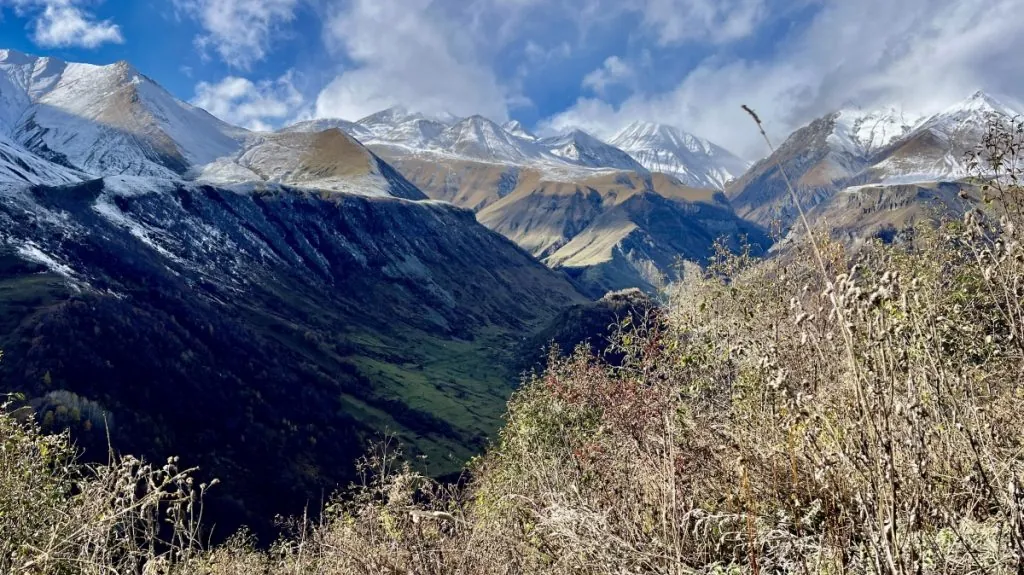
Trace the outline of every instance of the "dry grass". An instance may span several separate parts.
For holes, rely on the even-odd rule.
[[[509,403],[506,427],[487,454],[472,463],[469,485],[447,489],[416,473],[386,444],[362,461],[363,480],[331,505],[316,525],[300,519],[270,550],[255,550],[243,534],[221,547],[200,553],[188,534],[159,544],[155,497],[170,503],[174,532],[195,533],[193,523],[182,519],[195,499],[173,466],[159,471],[130,460],[106,468],[83,469],[73,464],[64,438],[45,438],[31,425],[0,416],[5,447],[0,465],[0,571],[32,573],[379,574],[887,573],[1024,573],[1024,341],[1024,224],[1006,198],[1019,198],[1014,178],[1000,176],[988,184],[1003,191],[988,211],[968,213],[964,220],[917,231],[913,246],[869,246],[852,256],[823,236],[795,247],[792,256],[764,262],[722,252],[706,275],[677,287],[668,306],[646,321],[620,326],[614,342],[626,359],[613,366],[580,350],[566,359],[553,354],[548,370],[527,382]],[[131,483],[140,468],[146,481]]]

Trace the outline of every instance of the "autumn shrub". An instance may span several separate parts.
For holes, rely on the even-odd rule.
[[[15,408],[13,401],[0,403],[0,574],[70,574],[171,573],[176,566],[186,564],[200,547],[201,491],[207,486],[194,486],[188,472],[178,469],[176,460],[169,460],[165,466],[154,466],[131,457],[113,458],[109,465],[89,466],[81,464],[67,434],[45,435],[29,414]]]

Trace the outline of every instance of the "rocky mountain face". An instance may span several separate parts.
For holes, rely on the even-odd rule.
[[[565,307],[587,301],[563,273],[552,271],[512,242],[479,224],[471,211],[428,199],[417,187],[346,132],[351,125],[319,121],[283,133],[253,133],[230,126],[175,98],[127,64],[87,66],[0,50],[0,350],[0,392],[22,391],[49,430],[69,429],[90,457],[105,458],[107,429],[116,449],[156,460],[179,453],[223,483],[207,501],[221,536],[243,523],[269,535],[275,513],[293,514],[355,478],[353,460],[387,429],[416,454],[426,455],[426,471],[439,474],[458,470],[498,426],[505,401],[518,381],[513,346],[552,320]]]
[[[760,228],[736,217],[724,195],[710,190],[687,188],[670,176],[621,172],[594,176],[571,183],[549,182],[525,182],[514,191],[480,211],[477,216],[481,223],[515,241],[553,268],[568,272],[589,296],[598,297],[609,291],[637,287],[654,293],[681,275],[681,262],[706,263],[716,239],[725,238],[731,247],[738,249],[743,241],[749,241],[757,252],[771,243]]]
[[[886,204],[893,206],[893,212],[887,216],[892,222],[905,222],[903,201],[911,197],[929,204],[941,212],[959,203],[949,202],[924,190],[945,189],[951,184],[963,189],[962,181],[968,174],[966,160],[968,153],[977,149],[991,120],[1013,117],[1016,113],[987,94],[980,92],[940,113],[925,118],[904,114],[894,109],[874,111],[840,111],[816,120],[792,134],[771,156],[755,164],[748,172],[728,186],[727,194],[739,214],[763,226],[778,222],[785,230],[794,223],[798,213],[785,184],[782,169],[791,180],[803,207],[824,221],[825,215],[831,216],[828,221],[857,219],[855,215],[839,216],[839,206],[851,207],[850,195],[879,192],[888,197],[899,197],[899,201],[875,203],[874,211]]]
[[[904,240],[912,237],[913,229],[922,222],[936,225],[944,218],[957,218],[978,203],[978,196],[973,187],[957,182],[923,182],[912,184],[893,184],[857,186],[845,188],[811,210],[808,215],[810,220],[827,227],[832,236],[854,247],[866,240],[876,238],[887,242]]]

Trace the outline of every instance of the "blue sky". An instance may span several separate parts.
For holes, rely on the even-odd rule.
[[[1024,2],[1018,0],[153,0],[0,0],[0,47],[103,65],[124,58],[182,99],[201,105],[225,120],[255,128],[272,128],[301,118],[333,116],[355,119],[397,103],[426,113],[482,114],[497,120],[516,119],[542,132],[574,125],[605,137],[635,118],[666,122],[709,138],[751,159],[763,151],[739,104],[749,104],[760,112],[777,138],[814,117],[846,105],[903,107],[916,112],[934,112],[980,89],[1019,98],[1024,92],[1024,65],[1016,63],[1024,47]]]

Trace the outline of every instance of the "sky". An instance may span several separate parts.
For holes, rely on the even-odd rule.
[[[804,123],[842,107],[898,107],[916,114],[937,112],[979,90],[1024,100],[1024,0],[0,0],[0,47],[101,65],[124,59],[182,99],[202,107],[226,121],[256,129],[270,129],[317,116],[355,120],[395,104],[428,114],[483,115],[500,122],[513,118],[542,134],[578,127],[605,139],[635,119],[670,124],[707,138],[751,160],[764,155],[764,142],[739,105],[748,104],[760,114],[770,135],[779,140]]]

